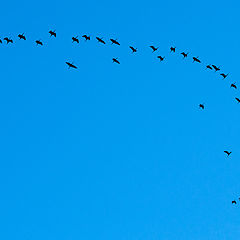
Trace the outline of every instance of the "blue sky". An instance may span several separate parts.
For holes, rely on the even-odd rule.
[[[0,106],[1,111],[0,124],[0,239],[10,240],[71,239],[137,240],[208,239],[235,239],[240,237],[240,205],[232,206],[231,201],[240,197],[239,171],[240,167],[239,126],[239,107],[234,98],[240,95],[239,91],[230,88],[230,83],[239,81],[239,1],[233,1],[130,1],[44,1],[14,1],[1,3],[0,16],[1,23],[0,39],[9,36],[15,41],[13,45],[0,44],[1,57]],[[218,64],[224,73],[231,73],[224,81],[219,74],[204,69],[206,64]],[[92,40],[88,43],[81,39],[79,45],[71,43],[71,36],[90,34]],[[78,66],[77,70],[67,68],[65,61],[72,61]],[[117,38],[122,46],[110,45],[109,38]],[[49,29],[57,30],[57,39],[49,38]],[[183,51],[190,52],[190,58],[183,60],[179,53]],[[199,56],[203,64],[192,63],[191,56]],[[95,36],[103,37],[107,44],[103,46],[96,41]],[[28,41],[19,41],[17,35],[24,32]],[[137,46],[138,52],[132,55],[128,45]],[[158,52],[152,53],[150,45],[160,46]],[[120,65],[112,64],[112,57],[119,57]],[[223,154],[224,149],[233,152],[229,159]],[[198,107],[198,103],[205,103],[206,109],[202,112]],[[34,40],[42,39],[44,45],[37,47]],[[176,46],[176,54],[170,53],[169,46]],[[157,55],[167,56],[161,64]]]

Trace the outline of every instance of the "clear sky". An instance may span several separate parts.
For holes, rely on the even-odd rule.
[[[240,34],[239,29],[239,1],[191,1],[136,1],[112,1],[108,0],[98,1],[19,1],[1,1],[0,16],[1,27],[0,38],[11,37],[15,43],[0,45],[0,187],[0,239],[9,240],[97,240],[165,240],[240,239],[240,183],[239,179],[240,161],[239,132],[240,106],[234,98],[240,95],[239,90],[230,88],[230,83],[239,81]],[[72,44],[71,36],[90,34],[91,40],[87,43],[80,37],[80,44]],[[206,64],[215,64],[221,67],[220,73],[204,69]],[[66,61],[72,61],[78,66],[77,70],[67,68]],[[109,38],[117,38],[121,46],[110,45]],[[20,33],[25,33],[28,41],[21,41],[16,37]],[[192,56],[198,56],[204,64],[192,63]],[[96,41],[95,36],[103,37],[107,44],[102,45]],[[56,30],[57,38],[49,38],[49,29]],[[137,46],[138,52],[132,55],[128,45]],[[183,50],[190,53],[185,61],[180,54]],[[151,53],[150,44],[160,48],[156,53]],[[120,65],[112,63],[112,57],[119,57]],[[167,57],[161,64],[157,58],[158,54]],[[218,75],[222,72],[230,74],[225,80]],[[34,40],[43,40],[43,46],[36,46]],[[224,149],[233,152],[228,159],[224,153]],[[197,107],[201,103],[206,103],[204,112]],[[176,46],[176,53],[170,53],[169,46]],[[237,200],[237,206],[230,204],[233,199]]]

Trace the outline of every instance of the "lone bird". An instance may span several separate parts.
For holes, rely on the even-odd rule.
[[[224,79],[230,74],[226,74],[222,73],[220,74],[223,78]]]
[[[237,89],[237,87],[235,83],[232,83],[230,87],[233,88]]]
[[[25,38],[24,34],[18,34],[19,40],[24,39],[22,40],[26,40],[26,36]]]
[[[85,41],[90,40],[90,36],[87,36],[86,34],[81,37],[85,38]]]
[[[133,53],[137,52],[137,48],[135,48],[131,46],[128,47],[132,50],[132,54]]]
[[[50,30],[49,33],[51,38],[52,36],[56,37],[56,31],[54,30],[55,31]]]
[[[99,41],[98,42],[105,44],[105,42],[102,38],[97,37],[95,38]]]
[[[199,104],[199,108],[204,109],[205,108],[204,104]]]
[[[79,43],[79,40],[77,35],[76,37],[72,37],[72,43],[75,42]]]
[[[36,42],[37,46],[40,45],[42,46],[44,44],[39,40],[34,41]]]
[[[182,57],[185,58],[188,56],[188,53],[183,52],[180,54],[184,56]]]
[[[214,71],[219,71],[221,69],[215,65],[212,65],[212,67],[216,70]]]
[[[225,151],[223,152],[226,153],[229,158],[229,155],[233,152]]]
[[[150,47],[153,51],[154,52],[158,50],[158,47],[150,46]]]
[[[115,61],[115,63],[120,64],[120,63],[117,58],[115,58],[112,59],[114,64]]]
[[[206,68],[207,69],[213,70],[214,69],[210,66],[212,65],[207,65]]]
[[[13,43],[13,40],[8,38],[9,37],[5,37],[4,39],[8,45],[8,43]]]
[[[176,51],[176,47],[170,47],[170,52],[175,52]]]
[[[164,60],[165,58],[166,57],[158,56],[156,57],[159,58],[160,62]]]
[[[68,65],[69,69],[72,68],[78,69],[77,68],[73,63],[67,62],[65,63]]]
[[[238,103],[240,103],[240,99],[236,97],[235,99],[236,99]]]
[[[237,204],[235,200],[234,201],[233,199],[232,204]]]
[[[117,40],[113,39],[110,39],[112,43],[113,44],[120,45],[120,44]]]
[[[201,62],[198,57],[193,57],[193,62],[196,62],[201,63]]]

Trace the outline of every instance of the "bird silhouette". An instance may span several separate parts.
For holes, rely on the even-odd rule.
[[[193,62],[196,62],[201,63],[201,61],[197,58],[199,57],[193,57]]]
[[[230,87],[233,88],[237,89],[237,87],[235,83],[232,83]]]
[[[224,80],[229,74],[230,73],[227,74],[222,73],[220,74],[223,78]]]
[[[54,30],[55,31],[50,30],[49,33],[51,38],[52,36],[56,37],[56,31]]]
[[[221,69],[215,65],[212,65],[212,67],[216,70],[214,71],[219,71]]]
[[[112,61],[113,59],[113,63],[121,64],[120,63],[120,61],[119,63],[118,58],[113,58]]]
[[[105,41],[101,38],[97,37],[95,38],[99,41],[98,42],[105,44],[106,44]]]
[[[240,103],[240,99],[236,97],[234,98],[236,99],[238,103]]]
[[[207,65],[206,68],[207,69],[213,70],[214,69],[210,66],[212,65]]]
[[[232,204],[237,204],[235,200],[234,201],[233,199]]]
[[[38,40],[34,41],[36,42],[37,46],[40,45],[42,46],[43,45],[42,41]]]
[[[233,152],[225,151],[223,152],[227,154],[227,156],[231,156],[229,155]]]
[[[120,43],[116,40],[118,39],[110,39],[112,43],[113,44],[120,45]]]
[[[85,34],[81,37],[85,38],[85,41],[90,40],[90,36],[88,36]]]
[[[205,105],[203,104],[199,104],[199,108],[204,109],[205,107]]]
[[[185,58],[188,56],[188,53],[183,52],[180,54],[184,56],[182,57]]]
[[[0,38],[0,43],[2,43],[2,40]]]
[[[26,36],[25,38],[24,34],[18,34],[19,40],[24,39],[22,40],[26,40]]]
[[[150,46],[150,47],[153,51],[154,52],[158,50],[158,47]]]
[[[132,54],[133,53],[137,52],[137,48],[135,48],[131,46],[128,47],[132,50]]]
[[[13,43],[13,40],[7,37],[5,37],[4,40],[5,40],[7,44],[12,43]]]
[[[166,57],[158,56],[156,57],[159,58],[160,62],[164,60],[165,58]]]
[[[77,35],[76,37],[72,37],[72,43],[75,43],[73,42],[79,43],[79,40]]]
[[[170,47],[170,52],[175,52],[176,51],[176,47]]]
[[[78,69],[77,68],[73,63],[67,62],[65,63],[68,65],[69,69],[72,68]]]

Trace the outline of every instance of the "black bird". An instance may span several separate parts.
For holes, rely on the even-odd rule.
[[[221,69],[215,65],[212,65],[212,67],[216,70],[214,71],[219,71]]]
[[[37,40],[35,41],[37,45],[43,45],[43,43],[39,40]]]
[[[196,62],[201,63],[201,61],[197,58],[199,57],[193,57],[193,62]]]
[[[236,99],[238,103],[240,103],[240,99],[236,97],[234,98]]]
[[[113,39],[110,39],[112,43],[113,44],[120,45],[120,44],[117,40]]]
[[[56,33],[54,29],[54,31],[50,30],[49,33],[51,38],[52,36],[56,37]]]
[[[9,37],[5,37],[4,39],[8,45],[8,43],[13,43],[13,40],[8,38]]]
[[[65,63],[67,64],[69,68],[73,68],[77,69],[77,68],[73,63],[67,62]]]
[[[170,51],[173,52],[177,51],[176,50],[176,47],[170,47]]]
[[[158,50],[158,46],[157,48],[153,46],[150,46],[150,47],[153,51],[154,52]]]
[[[85,41],[90,40],[90,36],[87,36],[86,34],[81,37],[85,38]]]
[[[132,51],[132,53],[133,53],[137,52],[137,48],[135,48],[131,46],[129,46]]]
[[[160,59],[160,62],[164,60],[165,58],[166,57],[158,56],[156,57]]]
[[[0,43],[2,43],[2,40],[0,38]]]
[[[120,62],[116,59],[118,58],[114,58],[112,59],[114,64],[115,61],[115,63],[120,64]]]
[[[206,68],[208,69],[212,69],[210,70],[214,69],[210,66],[212,65],[207,65]]]
[[[24,34],[18,34],[19,40],[24,39],[22,40],[26,40],[26,36],[25,38]]]
[[[105,44],[105,42],[106,41],[102,40],[102,38],[97,37],[95,38],[99,41],[98,42]]]
[[[182,57],[185,58],[188,56],[188,53],[183,52],[180,54],[184,56]]]
[[[72,42],[76,42],[79,43],[79,40],[77,35],[76,37],[72,37]]]
[[[232,204],[237,204],[235,200],[234,201],[233,199]]]
[[[204,109],[205,108],[204,104],[199,104],[199,108]]]
[[[230,74],[227,74],[222,73],[220,74],[224,79]]]
[[[235,83],[232,83],[230,87],[233,88],[237,89],[237,87]]]
[[[228,157],[232,152],[226,151],[223,152],[227,154]]]

